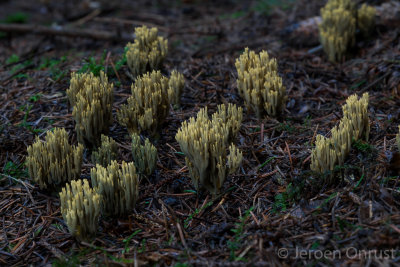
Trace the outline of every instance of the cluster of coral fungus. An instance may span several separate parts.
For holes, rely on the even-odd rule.
[[[331,137],[327,138],[321,135],[317,135],[315,147],[312,151],[311,158],[311,169],[316,172],[323,173],[333,170],[336,165],[343,165],[345,158],[349,152],[353,140],[357,140],[363,137],[368,140],[370,125],[369,127],[368,110],[368,103],[369,97],[368,93],[365,93],[359,100],[357,95],[353,95],[348,98],[345,105],[342,107],[343,113],[343,117],[340,121],[339,125],[334,127],[331,131]]]
[[[362,35],[367,36],[373,30],[375,18],[375,10],[373,7],[363,4],[357,11],[355,2],[351,0],[329,0],[325,6],[321,10],[322,23],[319,26],[319,30],[321,43],[330,61],[335,62],[341,61],[348,51],[350,49],[355,45],[357,28],[359,29]]]
[[[149,176],[155,171],[157,159],[157,149],[145,135],[154,138],[162,131],[163,122],[167,119],[171,106],[178,109],[185,82],[183,75],[175,70],[171,71],[170,77],[163,75],[161,69],[168,50],[167,40],[159,36],[157,29],[143,26],[135,29],[136,40],[126,46],[127,64],[135,81],[131,87],[131,93],[126,102],[116,112],[118,122],[128,130],[132,141],[132,162],[118,162],[118,143],[107,135],[113,120],[113,84],[109,83],[107,75],[102,71],[98,77],[92,73],[72,74],[67,94],[75,123],[75,130],[79,144],[75,147],[69,144],[67,132],[62,128],[47,133],[44,142],[37,138],[35,143],[28,147],[27,164],[31,178],[43,189],[60,189],[61,212],[70,232],[79,240],[89,240],[95,236],[100,214],[108,216],[123,216],[132,212],[139,195],[140,177]],[[228,175],[234,173],[240,166],[243,156],[234,143],[243,119],[243,109],[232,104],[221,104],[210,117],[206,108],[201,109],[195,117],[183,122],[175,137],[183,153],[195,189],[205,188],[214,195],[219,193]],[[246,48],[235,63],[238,75],[237,84],[238,90],[249,112],[253,112],[260,118],[266,115],[277,117],[282,115],[287,98],[286,89],[278,72],[278,62],[264,50],[258,54]],[[369,131],[368,108],[368,94],[364,94],[360,100],[354,95],[348,98],[343,108],[343,117],[338,126],[332,129],[331,137],[317,136],[315,146],[311,154],[311,169],[321,173],[332,170],[338,164],[342,164],[350,149],[352,140],[368,137]],[[329,0],[326,6],[321,10],[323,21],[320,26],[321,42],[331,61],[335,61],[341,58],[348,47],[354,45],[356,7],[348,0]],[[364,5],[358,12],[358,26],[363,31],[371,30],[373,23],[374,10]],[[93,166],[90,172],[90,181],[80,178],[84,146],[89,150]],[[400,136],[396,137],[400,147]]]

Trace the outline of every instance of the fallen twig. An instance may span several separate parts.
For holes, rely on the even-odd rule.
[[[169,28],[156,24],[142,21],[134,20],[123,19],[111,17],[98,17],[93,19],[93,21],[94,21],[106,23],[120,24],[129,25],[133,25],[140,26],[145,25],[149,27],[157,27],[159,31],[164,32],[168,32],[170,31]]]
[[[7,32],[24,33],[28,33],[46,35],[57,35],[69,37],[77,37],[90,38],[102,40],[123,41],[130,41],[134,38],[127,36],[121,36],[117,34],[110,32],[105,31],[101,31],[93,29],[84,30],[80,29],[70,29],[61,27],[57,28],[48,27],[39,25],[12,24],[0,24],[0,31]]]

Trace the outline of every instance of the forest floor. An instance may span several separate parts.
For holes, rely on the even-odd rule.
[[[395,138],[400,122],[400,10],[378,15],[376,30],[368,39],[360,39],[349,57],[341,63],[331,63],[320,48],[316,20],[324,1],[287,0],[155,1],[16,1],[0,1],[0,28],[13,23],[33,28],[24,32],[0,33],[0,265],[9,266],[35,265],[74,266],[118,266],[122,265],[191,266],[247,265],[252,266],[310,265],[317,266],[352,265],[386,266],[400,264],[400,158]],[[43,191],[29,178],[25,164],[28,146],[55,126],[68,130],[71,143],[77,144],[73,118],[66,97],[71,72],[81,70],[97,71],[104,68],[115,85],[114,121],[109,134],[119,145],[118,161],[132,161],[131,140],[126,129],[117,123],[115,113],[129,95],[132,81],[127,74],[127,67],[113,68],[121,60],[127,40],[133,40],[134,26],[156,26],[169,43],[169,52],[162,71],[167,76],[174,68],[183,73],[186,81],[181,108],[170,112],[156,145],[158,152],[156,173],[140,182],[140,195],[134,211],[127,218],[101,218],[97,237],[92,243],[77,242],[69,233],[61,214],[58,194]],[[243,121],[236,143],[245,156],[239,172],[228,177],[219,196],[213,197],[206,191],[195,192],[175,135],[182,122],[195,115],[200,108],[207,106],[212,113],[220,103],[233,103],[245,107],[237,92],[235,60],[246,47],[258,51],[265,50],[278,60],[279,72],[287,89],[288,103],[281,117],[259,119],[245,109]],[[327,135],[342,117],[341,107],[349,95],[369,92],[369,114],[371,130],[369,141],[355,141],[344,165],[337,168],[333,182],[310,172],[310,155],[317,134]],[[34,34],[35,24],[76,30],[70,37],[56,34]],[[89,152],[85,150],[82,178],[89,178],[92,165]],[[105,30],[112,35],[103,39],[79,36],[79,30],[88,30],[92,35]],[[374,6],[395,5],[394,1],[369,1]]]

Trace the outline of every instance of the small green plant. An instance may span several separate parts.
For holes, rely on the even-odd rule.
[[[320,242],[318,240],[316,241],[311,245],[310,250],[314,250],[318,248],[320,246]]]
[[[192,265],[188,263],[184,263],[178,262],[179,263],[175,263],[174,267],[188,267],[192,266]]]
[[[171,246],[171,245],[175,239],[173,235],[172,234],[167,242],[166,241],[167,246]]]
[[[43,230],[43,226],[39,226],[35,231],[33,235],[34,238],[38,236],[39,236],[39,235],[42,231]]]
[[[204,40],[203,41],[207,43],[208,42],[213,42],[217,40],[218,38],[218,36],[216,35],[206,35],[200,39]]]
[[[60,68],[60,64],[67,61],[67,57],[66,56],[62,56],[62,57],[58,59],[56,58],[44,58],[38,68],[38,70],[44,70],[48,69],[53,80],[58,81],[65,77],[67,73],[67,70],[63,70]]]
[[[257,0],[254,5],[253,10],[260,13],[264,15],[270,15],[273,10],[273,9],[278,8],[285,10],[289,9],[295,2],[295,0]]]
[[[85,248],[77,253],[75,251],[72,255],[65,257],[55,259],[52,264],[53,267],[71,267],[80,266],[80,265],[85,259],[87,254],[88,254],[93,250],[89,248]]]
[[[367,81],[368,80],[363,80],[354,84],[349,88],[352,90],[354,90],[358,88],[362,85],[366,83]]]
[[[97,246],[93,246],[93,247],[82,250],[78,253],[73,254],[67,258],[63,258],[53,261],[53,267],[72,267],[84,265],[84,266],[88,265],[87,256],[88,254],[93,252],[100,251],[99,257],[96,257],[93,262],[91,262],[90,266],[104,266],[104,259],[107,258],[112,261],[120,264],[117,265],[122,265],[121,263],[129,264],[127,265],[131,266],[134,261],[133,259],[118,258],[109,253],[106,249]]]
[[[46,116],[44,119],[44,121],[46,121],[49,125],[53,125],[55,122],[55,120],[47,118]]]
[[[373,151],[375,147],[372,145],[366,142],[359,139],[360,140],[355,140],[353,137],[353,146],[358,150],[362,152],[369,152]]]
[[[275,202],[273,204],[273,209],[274,213],[278,213],[280,211],[286,211],[287,207],[287,198],[285,192],[284,193],[280,193],[275,196]]]
[[[389,177],[384,177],[380,182],[379,184],[382,185],[384,185],[390,182],[391,181],[395,181],[393,182],[397,181],[398,177],[399,176],[387,176]]]
[[[360,179],[359,179],[354,187],[353,191],[355,191],[361,183],[362,182],[364,178],[364,174],[363,173]]]
[[[197,209],[185,219],[184,223],[184,227],[187,228],[190,224],[191,220],[201,212],[212,205],[213,205],[213,201],[211,201],[209,202],[205,205]]]
[[[101,71],[106,72],[105,63],[106,56],[107,54],[107,50],[104,50],[99,60],[96,60],[96,58],[92,56],[85,60],[83,65],[78,71],[78,73],[85,73],[90,72],[94,74],[95,76],[99,76]],[[127,51],[127,47],[125,47],[124,52],[119,60],[115,62],[115,70],[118,71],[127,63],[126,53]],[[116,76],[112,67],[110,66],[107,70],[107,76],[111,77]]]
[[[28,79],[26,80],[30,79],[30,76],[28,74],[24,73],[20,73],[16,75],[15,74],[14,79]]]
[[[13,54],[6,60],[6,64],[12,64],[18,62],[20,59],[18,55],[14,54]]]
[[[233,241],[229,240],[227,243],[227,245],[230,250],[230,259],[233,261],[240,261],[245,259],[241,258],[240,258],[236,256],[236,252],[241,246],[241,242],[243,241],[244,237],[244,229],[246,221],[247,221],[251,214],[251,211],[255,209],[252,206],[250,209],[246,211],[244,215],[239,218],[240,222],[236,223],[235,225],[236,227],[230,230],[234,233]]]
[[[128,47],[126,47],[125,46],[124,51],[120,59],[115,63],[115,67],[116,71],[119,71],[122,67],[123,66],[127,64],[127,59],[126,54],[128,50]]]
[[[31,123],[27,121],[28,119],[28,117],[33,106],[34,105],[28,104],[27,105],[23,105],[18,109],[24,112],[24,116],[22,122],[20,122],[18,126],[21,127],[25,128],[31,132],[36,134],[37,133],[41,133],[45,131],[45,129],[36,128],[38,129],[36,129],[32,127]]]
[[[62,56],[62,57],[58,59],[56,58],[43,58],[42,62],[41,63],[38,68],[39,70],[43,70],[48,68],[52,68],[68,60],[66,56]]]
[[[7,16],[5,20],[3,20],[3,22],[8,23],[26,23],[28,19],[28,15],[26,13],[20,12],[16,12]]]
[[[325,199],[322,202],[322,203],[315,208],[316,212],[315,210],[314,214],[317,214],[319,210],[326,206],[330,201],[336,197],[338,193],[336,192],[334,193],[333,193]]]
[[[273,204],[272,211],[273,213],[277,213],[286,211],[289,206],[297,199],[301,192],[303,187],[303,184],[301,183],[297,185],[292,184],[294,183],[289,183],[287,186],[285,191],[276,195],[275,197],[275,201]]]
[[[254,128],[250,128],[250,132],[253,133],[259,132],[261,129],[260,127],[256,127]]]
[[[176,39],[178,40],[174,40],[171,45],[172,48],[176,48],[182,45],[183,41],[182,43],[182,40]]]
[[[9,71],[11,75],[12,75],[23,69],[28,67],[28,66],[32,65],[32,61],[31,60],[27,60],[15,65]],[[16,55],[14,54],[10,56],[6,61],[7,64],[13,64],[19,62],[19,57]],[[25,78],[29,78],[29,75],[25,73],[19,73],[12,78],[16,79]]]
[[[105,49],[99,61],[97,61],[94,57],[90,57],[86,60],[85,60],[83,65],[78,71],[78,73],[85,73],[90,72],[94,74],[95,76],[99,76],[101,71],[105,72],[104,62],[106,54],[106,50]]]
[[[258,169],[261,169],[262,168],[270,162],[274,160],[276,157],[274,156],[267,159],[267,160],[258,167]]]
[[[125,247],[123,251],[122,250],[122,254],[128,253],[129,251],[129,247],[128,247],[130,242],[133,237],[142,231],[143,230],[139,229],[135,231],[128,237],[129,238],[123,239],[123,243],[125,244]]]
[[[10,71],[11,74],[15,73],[23,68],[28,66],[32,64],[32,61],[31,60],[27,60],[14,66],[12,68]]]
[[[312,119],[310,115],[307,115],[304,120],[303,125],[304,127],[309,128],[311,127],[311,119]]]
[[[16,244],[9,243],[10,244],[6,247],[6,251],[8,252],[11,252],[16,245]]]
[[[340,228],[341,232],[347,232],[346,229],[347,228],[351,228],[349,229],[353,230],[357,229],[362,230],[362,227],[358,225],[353,224],[348,221],[344,219],[342,219],[338,216],[336,216],[336,218],[338,222],[339,230]]]
[[[18,109],[25,113],[24,114],[23,121],[18,125],[21,127],[25,127],[29,129],[31,127],[27,121],[31,108],[32,110],[33,105],[29,104],[27,105],[23,105]]]
[[[34,102],[35,102],[39,101],[42,95],[43,94],[37,93],[39,94],[36,94],[30,97],[29,100],[29,101]]]
[[[280,123],[278,127],[278,131],[284,132],[283,131],[290,133],[291,133],[295,132],[296,128],[293,126],[292,126],[290,121],[286,121],[286,123]]]
[[[28,172],[24,165],[24,163],[21,163],[17,164],[11,161],[9,161],[4,165],[3,169],[3,173],[6,175],[11,176],[15,178],[27,177],[28,176]]]
[[[7,23],[5,24],[14,23],[26,23],[28,19],[28,15],[25,13],[21,12],[17,12],[7,15],[7,16],[4,20],[0,20],[0,23]],[[0,32],[0,38],[6,37],[7,35],[8,34],[4,32]]]
[[[146,252],[146,239],[142,239],[140,245],[141,243],[140,247],[137,252],[140,253]]]
[[[64,231],[64,229],[62,225],[58,223],[55,223],[50,225],[57,229],[61,231]]]

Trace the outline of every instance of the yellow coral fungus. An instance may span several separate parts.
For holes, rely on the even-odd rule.
[[[123,161],[121,167],[120,167],[116,161],[112,161],[106,168],[98,164],[93,168],[91,170],[91,179],[93,187],[102,195],[103,201],[103,212],[107,215],[127,215],[134,207],[139,194],[138,187],[139,181],[136,169],[133,163],[127,163]]]
[[[181,149],[185,155],[185,160],[189,170],[194,185],[197,189],[202,186],[214,194],[218,193],[228,173],[232,173],[237,170],[240,165],[242,158],[242,154],[233,143],[229,145],[229,155],[227,155],[227,151],[229,143],[229,139],[235,137],[241,122],[242,114],[242,109],[235,106],[228,106],[228,113],[224,104],[218,107],[218,112],[213,114],[211,121],[207,113],[207,108],[201,109],[198,113],[196,118],[192,117],[188,121],[184,121],[181,126],[176,135],[176,139],[180,145]]]
[[[98,222],[101,206],[101,195],[91,188],[90,188],[87,180],[78,180],[76,181],[71,181],[71,184],[66,184],[60,193],[61,212],[64,220],[68,227],[70,233],[80,241],[90,241],[95,236],[98,226]]]
[[[108,137],[104,135],[101,135],[101,145],[97,150],[93,152],[91,157],[93,165],[94,164],[99,164],[105,167],[109,164],[110,164],[113,159],[114,161],[117,157],[117,153],[118,149],[117,144],[111,137]]]
[[[36,137],[36,142],[27,148],[28,156],[26,159],[30,177],[37,183],[38,183],[41,189],[51,188],[61,186],[66,182],[79,178],[80,176],[82,161],[83,146],[80,144],[74,147],[68,143],[68,135],[64,128],[57,128],[52,132],[48,132],[45,138],[45,142],[40,141],[39,137]]]
[[[275,58],[270,58],[267,52],[263,51],[258,54],[246,48],[243,54],[236,60],[235,64],[238,74],[237,84],[240,95],[244,98],[247,108],[253,110],[259,118],[265,113],[271,116],[275,116],[279,115],[284,107],[287,98],[286,95],[286,88],[283,86],[281,77],[279,77],[277,70],[277,62]]]
[[[340,165],[343,164],[345,158],[350,150],[352,138],[351,137],[350,122],[345,118],[339,125],[339,126],[332,129],[332,138],[327,138],[321,135],[317,135],[315,147],[312,151],[311,160],[311,170],[321,173],[328,171],[332,171],[336,165]]]
[[[147,28],[147,26],[143,26],[135,28],[135,35],[136,37],[134,43],[128,43],[126,47],[127,51],[126,53],[127,63],[129,68],[131,72],[135,77],[144,73],[148,71],[160,69],[163,61],[167,54],[168,50],[168,41],[162,37],[158,36],[158,28]]]
[[[121,106],[121,109],[116,113],[120,124],[127,127],[130,134],[137,133],[144,131],[148,131],[151,135],[155,135],[169,113],[168,90],[168,78],[162,75],[160,71],[153,71],[153,72],[145,74],[137,79],[131,89],[132,94],[128,99],[126,104]]]
[[[73,107],[73,112],[72,114],[76,123],[75,129],[77,133],[78,141],[83,144],[91,145],[97,147],[100,145],[101,139],[101,134],[107,134],[109,130],[109,127],[112,122],[113,85],[113,84],[108,83],[108,79],[105,73],[101,72],[99,77],[94,76],[92,73],[86,74],[79,74],[73,73],[71,78],[70,87],[67,91],[67,95],[71,104]]]
[[[185,82],[183,75],[175,70],[173,70],[169,79],[168,85],[169,85],[168,91],[168,95],[169,103],[178,107],[180,106],[180,100],[183,90]]]
[[[358,27],[363,35],[366,37],[370,34],[373,29],[375,25],[375,18],[376,10],[375,8],[364,3],[365,4],[362,4],[358,11],[357,17],[357,21]]]
[[[352,15],[355,15],[356,11],[356,6],[354,1],[352,0],[328,0],[326,4],[323,8],[323,9],[330,10],[341,8],[342,8],[351,12]]]
[[[217,123],[222,127],[227,127],[228,129],[228,136],[227,141],[229,142],[233,142],[241,126],[241,124],[243,117],[243,110],[241,107],[237,107],[236,105],[229,103],[228,105],[222,104],[224,105],[219,105],[217,106],[217,110],[216,112],[212,114],[212,121],[214,124]]]
[[[132,136],[132,148],[133,160],[138,171],[142,174],[148,175],[152,174],[154,170],[156,165],[157,155],[157,150],[154,145],[153,146],[147,137],[144,145],[141,145],[141,140],[139,135],[134,133]]]
[[[339,126],[335,126],[331,131],[332,135],[329,139],[321,135],[317,135],[315,146],[311,154],[311,170],[321,173],[328,171],[332,171],[336,165],[343,165],[345,158],[350,151],[352,140],[357,140],[363,136],[368,140],[369,131],[368,106],[368,93],[365,93],[359,101],[356,95],[352,95],[346,100],[346,104],[342,107],[343,111],[343,117],[340,122]]]
[[[347,51],[354,46],[356,37],[356,29],[358,28],[365,37],[372,31],[375,24],[375,8],[374,8],[365,4],[363,4],[357,12],[355,3],[351,0],[329,0],[321,10],[322,23],[319,26],[319,30],[321,43],[326,54],[327,54],[330,61],[335,62],[342,60]]]
[[[355,17],[355,7],[351,0],[329,0],[325,6],[321,10],[322,22],[319,26],[320,39],[324,50],[328,56],[329,60],[333,62],[340,61],[346,53],[355,43],[356,22]]]
[[[346,104],[342,107],[343,113],[344,118],[347,118],[351,123],[351,127],[352,135],[356,141],[365,135],[365,140],[368,140],[369,136],[370,128],[368,114],[368,110],[369,94],[365,92],[359,100],[356,94],[352,95],[346,100]]]

